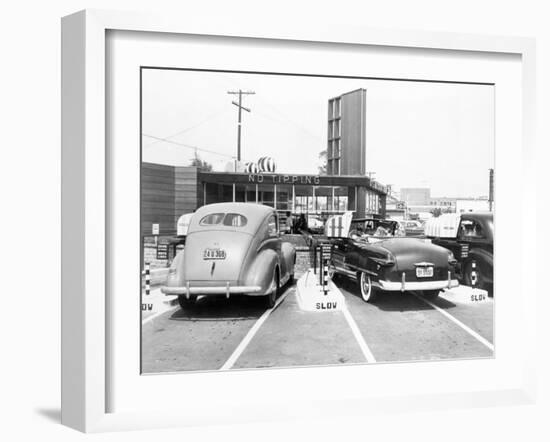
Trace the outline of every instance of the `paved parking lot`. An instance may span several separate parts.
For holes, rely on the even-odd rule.
[[[184,310],[177,306],[166,306],[165,311],[143,312],[142,333],[142,373],[152,373],[197,370],[233,369],[406,361],[493,357],[493,297],[480,303],[470,301],[469,288],[463,287],[442,293],[436,301],[428,301],[414,293],[385,293],[373,304],[364,303],[353,281],[340,277],[336,283],[346,299],[345,311],[319,312],[307,312],[300,310],[296,297],[296,286],[286,287],[274,310],[265,310],[262,299],[252,297],[214,298],[200,298],[194,306]]]

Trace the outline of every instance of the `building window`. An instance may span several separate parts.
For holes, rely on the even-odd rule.
[[[340,160],[336,159],[332,161],[332,174],[335,175],[340,175]]]
[[[345,212],[348,208],[348,187],[334,187],[334,196],[333,203],[332,208],[333,206],[333,211],[338,212]]]
[[[333,137],[335,138],[340,137],[340,123],[341,125],[340,119],[337,119],[333,121],[333,127],[334,125],[333,132]]]
[[[305,213],[309,212],[313,210],[313,190],[312,186],[295,185],[295,202],[294,209],[295,213]]]
[[[258,188],[258,202],[261,204],[267,205],[271,207],[274,207],[274,197],[275,195],[274,190],[274,186],[272,185],[259,185]]]
[[[235,184],[235,202],[246,202],[246,185],[240,184]],[[254,202],[255,200],[255,194],[254,196]]]
[[[333,114],[335,118],[340,116],[341,109],[340,102],[341,101],[340,98],[338,98],[334,100],[334,114]]]
[[[319,212],[327,212],[332,210],[332,187],[315,187],[314,211]]]
[[[336,139],[335,141],[334,139],[333,152],[333,157],[340,158],[341,156],[341,143],[340,139]]]
[[[277,185],[277,195],[276,199],[277,199],[276,209],[284,211],[291,210],[292,206],[292,185]]]

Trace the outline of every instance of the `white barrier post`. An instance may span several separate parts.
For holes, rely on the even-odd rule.
[[[324,295],[327,295],[328,293],[328,259],[324,258],[323,261],[323,289]]]
[[[148,295],[150,294],[150,263],[145,263],[145,294]]]
[[[476,287],[475,286],[477,282],[477,278],[476,263],[474,260],[472,263],[471,279],[472,287]]]

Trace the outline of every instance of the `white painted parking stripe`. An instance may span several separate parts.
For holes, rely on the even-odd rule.
[[[494,352],[494,345],[486,339],[457,319],[450,314],[446,311],[428,300],[420,296],[415,293],[413,293],[416,297],[420,299],[438,311],[446,317],[464,330],[492,351]]]
[[[351,314],[346,305],[342,311],[350,328],[362,351],[365,358],[368,363],[375,363],[376,361],[371,351],[368,346]]]
[[[376,360],[360,331],[356,323],[348,309],[347,305],[345,303],[342,311],[347,322],[365,358],[368,363],[375,363]],[[339,288],[335,285],[332,279],[329,283],[330,290],[337,292],[343,297],[343,295]]]
[[[228,370],[232,368],[235,363],[244,351],[253,338],[254,336],[269,316],[278,306],[284,299],[287,295],[289,291],[288,290],[278,298],[273,308],[267,309],[248,332],[229,358],[223,365],[219,370]]]

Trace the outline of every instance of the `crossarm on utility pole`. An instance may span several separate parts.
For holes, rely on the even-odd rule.
[[[238,129],[237,138],[237,162],[241,162],[241,137],[242,115],[242,111],[243,109],[248,112],[251,112],[250,108],[247,108],[242,105],[242,95],[253,95],[256,93],[253,91],[243,91],[239,89],[238,91],[228,91],[227,93],[231,95],[238,95],[238,102],[232,101],[232,104],[238,107],[238,126],[237,131]],[[235,166],[235,172],[236,170],[236,164]]]

